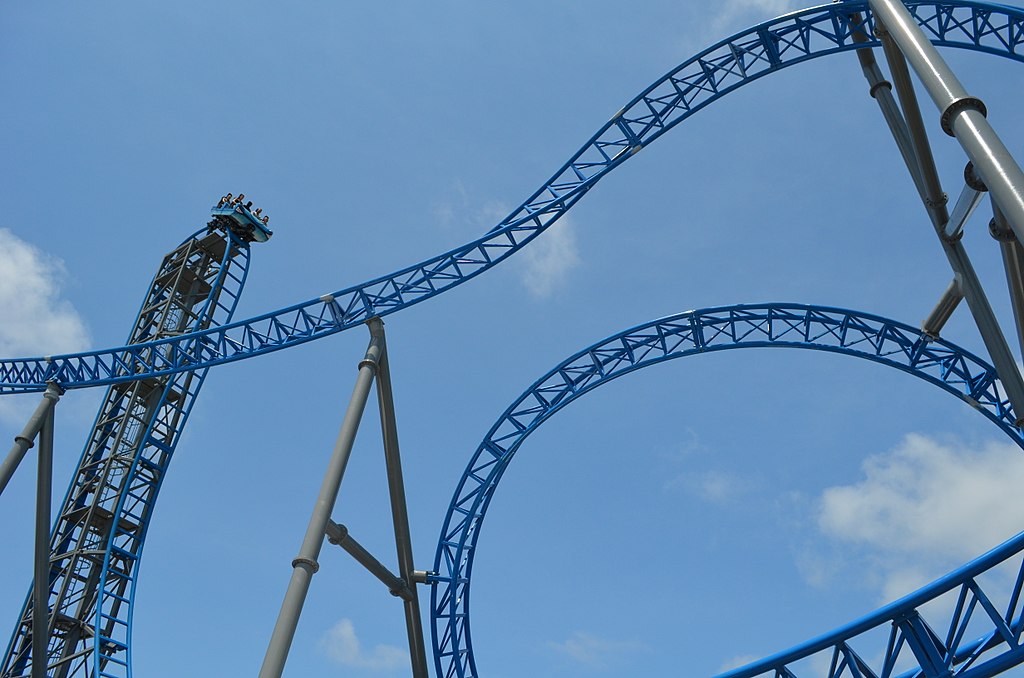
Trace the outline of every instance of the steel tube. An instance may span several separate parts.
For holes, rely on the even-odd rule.
[[[963,298],[958,277],[955,276],[932,311],[922,324],[921,328],[923,332],[933,338],[938,338],[942,329]]]
[[[38,467],[37,477],[34,561],[34,581],[32,597],[32,655],[31,678],[46,678],[48,665],[49,615],[50,537],[54,424],[54,411],[52,405],[47,411],[39,434]]]
[[[903,108],[903,114],[918,163],[917,167],[925,192],[923,197],[926,209],[965,299],[1019,422],[1024,414],[1024,382],[998,322],[966,251],[958,240],[944,237],[944,229],[950,221],[946,203],[917,100],[901,46],[889,31],[886,17],[876,12],[876,31],[881,39],[892,74],[894,84]],[[974,170],[978,170],[978,163],[974,162]],[[874,8],[876,0],[869,0]]]
[[[326,533],[330,543],[340,546],[372,574],[388,587],[390,593],[394,596],[409,600],[412,595],[410,585],[392,572],[350,535],[347,527],[330,520],[327,526]]]
[[[312,577],[319,567],[317,561],[359,426],[373,381],[382,350],[381,338],[371,334],[371,339],[364,358],[359,364],[359,369],[352,395],[343,420],[299,554],[292,562],[293,571],[277,621],[259,674],[260,678],[279,678],[282,673]]]
[[[912,144],[906,122],[892,93],[892,84],[884,76],[878,65],[872,47],[865,47],[857,50],[857,54],[863,73],[869,84],[869,93],[876,101],[890,130],[922,201],[926,201],[926,191],[919,167],[919,162]],[[866,43],[870,39],[862,30],[853,31],[853,41],[859,43]],[[851,17],[856,24],[861,21],[860,13],[854,13]]]
[[[15,442],[7,456],[0,465],[0,493],[1,495],[29,449],[33,446],[33,441],[40,431],[46,418],[62,395],[63,391],[56,383],[49,383],[41,400],[21,433],[15,438]]]
[[[964,226],[982,200],[982,192],[974,189],[966,183],[943,230],[944,237],[948,239],[958,239],[961,235]]]
[[[377,390],[386,465],[400,576],[405,582],[412,582],[414,569],[412,547],[397,431],[397,425],[391,384],[387,349],[383,323],[380,318],[373,318],[368,321],[372,335],[379,337],[382,348],[377,375]],[[412,674],[414,678],[428,678],[428,672],[420,609],[415,584],[410,584],[411,595],[404,602]]]
[[[1019,242],[1024,243],[1024,174],[985,117],[984,106],[980,100],[970,96],[917,24],[904,5],[896,0],[868,0],[876,17],[886,24],[892,37],[908,60],[941,113],[943,128],[957,138],[974,165],[979,175],[992,193],[995,201],[1005,215]]]
[[[1024,359],[1024,249],[1014,236],[1007,223],[1003,214],[993,202],[993,211],[994,217],[990,226],[991,233],[999,242],[1010,296],[1021,355]]]

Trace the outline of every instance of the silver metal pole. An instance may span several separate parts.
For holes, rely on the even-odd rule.
[[[999,242],[1017,331],[1018,342],[1022,357],[1024,357],[1024,247],[1017,241],[1004,216],[997,206],[992,202],[994,217],[990,225],[990,231],[993,237]]]
[[[292,562],[293,570],[287,591],[259,674],[260,678],[279,678],[283,671],[312,576],[319,568],[317,561],[349,458],[383,349],[382,339],[371,332],[371,339],[364,358],[361,362],[350,402],[341,426],[299,554]]]
[[[50,533],[52,490],[52,474],[54,423],[54,409],[50,407],[44,419],[39,438],[37,487],[36,498],[35,548],[34,561],[34,582],[32,598],[32,637],[31,674],[32,678],[46,678],[48,665],[50,566]]]
[[[404,604],[413,678],[428,678],[428,673],[421,617],[416,587],[413,581],[413,557],[398,438],[386,343],[383,323],[380,318],[372,318],[368,322],[372,336],[379,337],[382,348],[377,377],[377,391],[390,496],[395,535],[400,577],[410,584],[411,597],[404,599]]]
[[[43,397],[21,433],[17,437],[8,455],[0,465],[0,495],[3,492],[26,453],[33,445],[33,441],[40,431],[48,414],[53,408],[64,392],[56,383],[49,383]]]
[[[981,100],[969,95],[902,3],[895,0],[868,0],[876,17],[886,25],[892,37],[908,60],[941,113],[940,119],[943,129],[959,141],[1006,217],[1019,242],[1024,243],[1024,174],[985,117],[985,106]]]
[[[933,339],[939,337],[941,330],[963,298],[958,277],[955,276],[933,310],[922,324],[921,328],[924,333]]]
[[[942,190],[917,100],[903,54],[889,33],[884,19],[876,14],[876,31],[882,42],[892,73],[893,81],[903,108],[903,114],[918,163],[917,169],[924,187],[924,203],[937,235],[953,271],[958,278],[960,288],[1016,415],[1018,426],[1024,419],[1024,381],[969,257],[959,240],[944,237],[944,230],[950,220],[946,205],[947,199]],[[976,172],[978,163],[973,163]]]
[[[856,50],[865,77],[870,85],[869,94],[875,99],[892,134],[922,201],[926,200],[926,190],[919,166],[919,162],[905,121],[892,93],[892,83],[885,79],[878,65],[872,48],[867,47]],[[853,40],[858,43],[866,43],[870,39],[861,29],[853,32]],[[860,13],[854,13],[851,17],[857,24],[861,21]]]

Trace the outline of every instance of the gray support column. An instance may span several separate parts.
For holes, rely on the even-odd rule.
[[[0,495],[2,493],[27,452],[33,445],[33,441],[40,431],[46,418],[62,395],[64,391],[55,383],[49,383],[43,397],[21,433],[17,437],[8,455],[0,465]]]
[[[32,597],[32,639],[31,672],[32,678],[46,678],[48,664],[50,568],[50,535],[52,488],[52,470],[54,427],[54,411],[51,405],[44,418],[39,437],[37,488],[36,493],[35,551],[34,556],[34,581]]]
[[[383,349],[382,338],[371,333],[371,340],[364,358],[361,362],[350,402],[341,426],[299,554],[292,562],[293,573],[259,674],[260,678],[279,678],[282,673],[312,577],[319,567],[317,561],[358,429]]]
[[[865,47],[857,50],[857,54],[863,73],[869,84],[869,93],[876,101],[890,130],[922,201],[926,200],[926,191],[919,167],[919,163],[905,121],[892,93],[892,83],[885,79],[878,65],[872,47]],[[859,43],[866,43],[870,38],[862,31],[858,30],[853,33],[853,41]],[[854,13],[851,17],[858,24],[861,20],[860,13]]]
[[[888,31],[883,19],[876,14],[876,30],[882,42],[892,73],[893,80],[903,108],[903,115],[917,161],[917,167],[910,167],[911,174],[917,172],[924,190],[924,203],[937,235],[970,309],[981,336],[1020,424],[1024,415],[1024,381],[967,253],[958,239],[944,238],[944,230],[949,221],[945,195],[942,191],[916,97],[904,57]],[[873,7],[876,0],[870,0]]]
[[[1024,358],[1024,247],[1018,242],[1000,210],[993,202],[993,209],[994,217],[990,225],[990,231],[993,237],[999,242],[1016,326],[1019,346],[1022,358]]]
[[[985,117],[984,103],[969,95],[902,3],[895,0],[868,0],[876,17],[886,25],[893,39],[909,61],[941,113],[941,122],[944,130],[957,138],[974,165],[978,173],[991,192],[996,203],[1004,213],[1019,242],[1024,243],[1024,174]]]
[[[397,433],[397,428],[383,323],[380,318],[372,318],[368,322],[372,336],[379,337],[382,349],[377,378],[377,389],[388,480],[398,559],[400,577],[410,584],[411,596],[404,601],[412,674],[414,678],[427,678],[428,674],[420,610],[416,587],[413,583],[413,557],[404,485]]]

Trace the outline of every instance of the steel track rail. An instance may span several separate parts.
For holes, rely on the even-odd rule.
[[[570,209],[606,175],[679,123],[740,87],[784,68],[826,55],[877,45],[872,15],[865,1],[852,1],[802,10],[761,24],[722,41],[692,57],[649,86],[619,111],[564,165],[532,195],[483,237],[402,270],[302,303],[231,324],[161,341],[61,356],[0,360],[0,393],[43,392],[47,381],[56,381],[67,390],[155,377],[214,366],[294,346],[355,327],[373,316],[384,316],[435,296],[473,278],[520,250]],[[1024,12],[1019,8],[968,0],[929,1],[909,0],[906,4],[934,44],[992,54],[1024,62]],[[855,31],[869,36],[867,42],[855,42]]]
[[[1024,433],[1014,426],[1015,417],[993,367],[951,342],[927,337],[920,329],[874,315],[835,308],[777,303],[761,305],[742,305],[691,311],[644,324],[614,335],[571,356],[535,382],[506,409],[481,442],[458,483],[443,526],[435,556],[431,610],[436,676],[479,676],[471,640],[469,599],[472,569],[482,522],[504,472],[527,437],[564,407],[602,385],[635,371],[679,358],[739,348],[796,348],[831,352],[872,361],[918,377],[964,400],[994,423],[1024,449]],[[927,588],[831,634],[728,675],[732,678],[794,678],[805,675],[799,661],[821,653],[829,654],[833,664],[827,678],[887,678],[908,659],[920,667],[917,676],[988,676],[1024,660],[1021,590],[1024,585],[1024,568],[1002,612],[996,611],[996,597],[978,582],[978,576],[1024,550],[1024,533]],[[929,629],[918,611],[923,604],[959,587],[960,597],[942,634]],[[888,646],[864,648],[860,641],[871,631],[888,624],[893,628]],[[974,635],[983,624],[989,625],[983,638],[964,634],[969,625]]]

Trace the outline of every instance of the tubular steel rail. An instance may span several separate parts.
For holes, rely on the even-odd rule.
[[[471,640],[469,600],[472,568],[483,519],[506,469],[527,437],[565,406],[602,385],[641,369],[686,356],[742,348],[784,347],[826,351],[868,360],[909,373],[956,395],[990,419],[1024,449],[1024,439],[993,368],[979,358],[947,341],[932,338],[914,327],[873,315],[834,308],[804,305],[768,304],[731,306],[683,313],[620,332],[569,357],[531,385],[500,417],[481,442],[464,471],[448,510],[435,555],[431,609],[435,668],[438,676],[479,677]],[[1003,615],[980,585],[976,577],[1024,549],[1024,533],[927,588],[825,637],[728,675],[732,678],[763,676],[786,678],[808,675],[790,665],[817,653],[832,653],[834,660],[827,678],[889,678],[900,661],[914,660],[925,677],[990,675],[1024,660],[1020,598],[1024,569],[1019,574]],[[962,590],[945,636],[932,631],[917,611],[921,605],[957,587]],[[865,633],[888,624],[893,628],[888,645],[858,654],[851,648]],[[966,628],[989,622],[985,638],[963,637]]]
[[[55,381],[67,390],[172,374],[252,357],[350,329],[375,316],[384,316],[437,295],[472,278],[514,254],[564,214],[603,177],[683,120],[746,84],[787,67],[822,56],[879,44],[867,1],[836,3],[795,12],[758,25],[724,40],[694,56],[649,86],[604,124],[588,142],[539,189],[483,237],[407,268],[321,297],[246,320],[156,342],[53,357],[0,360],[0,393],[43,392],[48,381]],[[1024,9],[969,0],[929,1],[911,0],[906,4],[935,45],[973,50],[1024,62]]]

